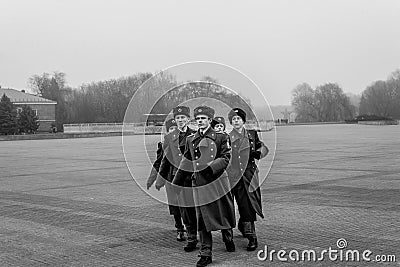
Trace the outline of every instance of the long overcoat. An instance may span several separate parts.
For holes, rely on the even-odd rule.
[[[229,163],[230,157],[230,146],[228,140],[228,135],[225,133],[217,133],[210,127],[204,135],[201,135],[199,131],[186,138],[186,147],[184,155],[172,184],[183,185],[183,181],[188,174],[192,177],[194,199],[196,207],[198,230],[202,230],[201,227],[200,218],[203,219],[206,231],[211,231],[234,228],[235,226],[235,212],[232,193],[230,191],[230,185],[226,169]]]
[[[264,218],[261,201],[261,193],[259,185],[258,168],[252,152],[257,151],[261,152],[261,158],[265,157],[268,153],[268,149],[259,138],[257,132],[254,130],[248,130],[244,129],[243,135],[234,129],[229,134],[232,147],[232,156],[231,161],[228,167],[228,172],[231,184],[231,185],[235,191],[235,186],[241,178],[243,180],[247,195],[245,196],[241,196],[235,201],[240,202],[241,198],[248,197],[256,213],[262,218]]]
[[[176,207],[174,206],[180,206],[176,194],[176,189],[171,184],[172,180],[176,173],[182,158],[183,154],[180,147],[185,147],[186,139],[182,140],[179,144],[179,129],[175,129],[175,130],[165,135],[163,144],[162,149],[164,151],[164,155],[160,163],[159,172],[160,175],[157,177],[156,184],[158,187],[165,185],[170,210],[170,214],[177,214]],[[190,177],[185,179],[183,186],[190,187],[192,183]],[[189,135],[195,132],[195,131],[188,127],[186,131],[186,135]],[[186,200],[193,202],[193,199],[186,198]]]
[[[152,169],[147,181],[147,186],[150,187],[156,180],[156,187],[160,188],[165,185],[166,187],[167,196],[169,204],[170,203],[174,203],[174,198],[176,198],[176,195],[172,193],[169,185],[165,183],[166,180],[171,181],[172,179],[172,168],[165,166],[164,167],[166,171],[166,179],[161,178],[158,174],[162,160],[164,156],[163,150],[163,146],[162,142],[158,143],[156,160],[154,161]],[[169,205],[169,213],[172,215],[180,215],[181,213],[179,207],[175,205]]]
[[[168,175],[171,168],[172,172],[172,178],[176,173],[183,156],[183,154],[180,149],[181,146],[185,146],[187,140],[182,140],[182,144],[179,143],[179,133],[180,133],[179,129],[175,129],[175,130],[165,135],[163,145],[164,156],[162,159],[159,172],[161,176],[168,180],[169,176]],[[195,131],[188,127],[187,130],[187,135],[192,135]],[[167,181],[171,182],[170,180]]]

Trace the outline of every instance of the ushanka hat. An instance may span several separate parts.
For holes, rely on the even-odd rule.
[[[173,109],[173,114],[174,118],[178,115],[185,115],[189,117],[190,117],[190,108],[185,106],[178,106],[174,108]]]
[[[242,118],[243,122],[246,122],[246,115],[245,111],[239,108],[235,108],[231,110],[228,115],[228,118],[231,124],[232,124],[232,118],[235,116],[240,116]]]
[[[223,124],[225,129],[226,127],[225,119],[222,117],[218,116],[214,118],[211,124],[211,125],[213,128],[218,124]]]
[[[208,117],[212,119],[214,117],[215,111],[213,108],[206,106],[199,106],[194,109],[194,117],[195,117],[201,114],[203,115],[207,115]]]
[[[177,126],[176,121],[174,119],[170,119],[166,121],[165,124],[166,130],[168,131],[170,127],[175,126]]]

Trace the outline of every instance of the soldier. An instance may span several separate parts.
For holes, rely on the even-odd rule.
[[[219,117],[219,116],[214,118],[211,124],[211,127],[217,132],[224,132],[226,127],[225,120],[223,117]]]
[[[189,135],[196,132],[187,126],[190,119],[190,111],[189,107],[183,106],[178,106],[173,109],[173,115],[177,125],[177,129],[167,134],[164,138],[163,151],[164,149],[164,156],[161,162],[159,173],[161,177],[166,178],[169,176],[169,171],[171,171],[171,180],[167,180],[171,182],[175,175],[185,149],[186,139]],[[198,241],[197,236],[196,213],[195,209],[192,205],[191,207],[180,207],[181,215],[187,231],[187,243],[184,247],[184,251],[190,252],[196,249]],[[192,185],[190,177],[188,177],[184,182],[184,187],[191,187]],[[166,189],[167,188],[171,189],[168,191],[173,191],[170,183],[167,183]],[[185,199],[188,203],[194,199]],[[189,198],[193,196],[186,196],[186,198]],[[176,197],[175,193],[172,194]],[[160,178],[160,179],[165,181],[164,179]]]
[[[224,243],[228,252],[235,252],[235,245],[233,241],[233,234],[232,230],[235,226],[235,214],[233,201],[233,197],[230,191],[230,187],[228,177],[225,171],[229,163],[230,155],[230,147],[228,141],[228,135],[224,133],[217,133],[211,127],[211,122],[214,115],[214,110],[206,106],[201,106],[194,109],[194,115],[199,128],[197,132],[186,139],[186,149],[178,170],[173,181],[174,185],[182,185],[184,180],[188,175],[192,177],[193,183],[194,199],[196,204],[197,222],[201,245],[200,254],[201,259],[197,262],[197,266],[205,266],[212,262],[212,235],[211,231],[221,230]]]
[[[246,114],[241,108],[233,108],[228,115],[229,120],[234,129],[229,133],[232,147],[232,158],[228,169],[228,173],[233,187],[233,191],[238,207],[240,218],[238,224],[238,228],[242,233],[243,236],[248,238],[249,242],[247,248],[248,251],[254,251],[258,246],[257,238],[255,228],[256,214],[263,218],[261,199],[261,192],[259,187],[258,174],[258,169],[255,160],[259,160],[267,155],[268,149],[259,138],[256,130],[247,130],[243,127],[246,120]]]
[[[162,142],[158,142],[157,155],[155,162],[153,163],[153,167],[147,181],[147,191],[151,187],[156,180],[157,180],[155,187],[158,191],[159,189],[166,184],[164,179],[157,179],[157,177],[161,162],[164,155],[162,147]],[[169,209],[170,215],[174,215],[175,225],[177,232],[177,240],[182,241],[186,240],[184,232],[185,232],[184,227],[182,221],[180,209],[178,206],[173,205],[169,205]],[[165,123],[167,133],[174,131],[178,127],[174,119],[168,119]],[[176,196],[171,191],[166,185],[167,197],[170,200],[167,202],[171,203],[170,198]],[[170,168],[167,179],[168,181],[172,181],[172,168]]]

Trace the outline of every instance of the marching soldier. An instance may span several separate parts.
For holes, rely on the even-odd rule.
[[[255,160],[259,160],[267,155],[268,149],[259,138],[256,130],[247,130],[243,127],[246,120],[246,114],[241,108],[233,108],[228,115],[229,120],[234,129],[229,133],[232,147],[232,158],[228,170],[233,189],[234,196],[237,203],[240,216],[238,224],[238,228],[242,233],[242,235],[248,238],[249,242],[247,248],[248,251],[254,251],[258,246],[257,238],[255,228],[256,214],[263,218],[261,199],[261,192],[259,187],[258,174],[258,169]]]
[[[224,132],[226,128],[225,119],[222,117],[219,116],[214,118],[211,124],[211,127],[217,132]]]
[[[164,156],[161,162],[159,173],[162,178],[159,179],[167,178],[171,169],[171,180],[167,180],[171,182],[176,173],[183,154],[185,150],[186,138],[195,131],[188,127],[187,125],[190,119],[190,111],[189,107],[183,106],[178,106],[173,109],[173,115],[178,127],[164,137],[164,145],[163,143]],[[197,237],[196,212],[194,206],[188,207],[180,207],[181,215],[187,231],[187,244],[184,246],[184,250],[188,252],[195,250],[198,242]],[[190,176],[184,182],[183,186],[188,187],[192,187]],[[174,190],[168,182],[166,188],[171,189],[168,191],[176,197],[176,194],[172,192]],[[193,199],[186,199],[193,196],[186,196],[185,202],[193,202]]]
[[[155,186],[157,190],[161,190],[159,189],[166,184],[164,179],[157,179],[158,174],[161,162],[164,155],[162,147],[162,142],[158,142],[157,155],[155,162],[153,163],[153,167],[147,181],[147,191],[151,187],[156,180],[157,180]],[[177,240],[182,241],[186,240],[184,233],[185,232],[184,227],[182,221],[180,209],[178,206],[173,205],[169,205],[169,209],[170,215],[174,215],[175,225],[177,232]],[[174,131],[176,129],[177,125],[174,119],[168,119],[165,123],[167,133]],[[173,194],[168,186],[166,186],[167,198],[175,197],[175,194]],[[170,168],[167,178],[168,181],[172,181],[172,168]],[[171,201],[168,202],[171,203]]]
[[[206,106],[201,106],[194,109],[194,115],[199,128],[197,132],[186,139],[186,149],[178,170],[173,181],[174,185],[182,185],[185,179],[188,175],[192,177],[193,183],[193,189],[197,215],[197,222],[201,245],[200,254],[200,259],[196,265],[200,267],[205,266],[212,262],[212,235],[211,231],[221,230],[224,243],[228,252],[235,252],[235,245],[233,241],[233,234],[232,230],[235,226],[235,214],[233,201],[233,197],[230,191],[230,186],[228,177],[225,171],[229,163],[230,155],[230,147],[228,141],[228,135],[224,133],[217,133],[211,127],[211,122],[214,115],[214,110]]]

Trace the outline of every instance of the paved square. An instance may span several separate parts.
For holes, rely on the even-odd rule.
[[[101,137],[95,138],[18,141],[0,142],[0,266],[194,266],[197,260],[197,252],[185,253],[180,242],[176,241],[172,218],[168,213],[167,206],[150,197],[132,179],[125,163],[120,137]],[[380,263],[379,266],[400,266],[400,126],[319,125],[282,127],[277,128],[278,140],[275,160],[269,176],[262,186],[263,204],[265,219],[256,222],[260,250],[267,244],[269,250],[311,250],[336,249],[336,241],[340,238],[347,239],[348,249],[363,251],[369,249],[376,255],[396,255],[397,263]],[[257,252],[246,252],[247,241],[235,231],[236,253],[226,253],[220,233],[214,233],[214,254],[212,266],[271,266],[271,262],[257,260]],[[156,144],[161,136],[129,136],[129,144],[135,146],[133,156],[137,181],[143,185],[150,170],[150,162],[147,158],[147,153],[141,148],[144,141],[149,150],[150,160],[154,160]],[[378,263],[329,261],[326,256],[324,261],[310,262],[279,262],[275,256],[272,266],[300,265],[305,266],[376,266]],[[265,174],[273,153],[260,162],[261,175]],[[272,145],[272,131],[261,134],[268,145]],[[152,187],[149,192],[164,196],[165,190],[158,192]]]

